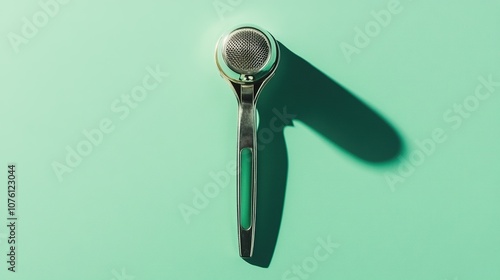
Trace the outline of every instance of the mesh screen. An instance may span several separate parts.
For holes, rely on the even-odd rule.
[[[257,30],[250,28],[242,28],[244,29],[239,29],[230,34],[223,49],[227,65],[234,71],[238,73],[251,75],[257,73],[266,63],[270,54],[270,44],[266,36]]]

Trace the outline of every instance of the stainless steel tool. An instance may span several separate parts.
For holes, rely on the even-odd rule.
[[[219,39],[216,49],[216,62],[222,77],[228,81],[238,100],[238,132],[237,155],[237,213],[239,248],[240,257],[251,257],[253,253],[256,219],[257,181],[257,148],[256,125],[256,103],[263,87],[273,75],[279,62],[279,47],[277,42],[270,33],[254,25],[244,25],[235,28],[225,34]]]

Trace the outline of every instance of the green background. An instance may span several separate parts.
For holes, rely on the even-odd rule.
[[[354,45],[355,27],[363,28],[375,19],[370,12],[385,9],[392,1],[150,1],[69,1],[50,17],[47,24],[16,48],[11,42],[12,32],[21,36],[24,16],[30,20],[43,9],[37,1],[2,1],[0,5],[0,160],[4,187],[0,192],[0,222],[7,225],[7,163],[17,163],[18,193],[17,273],[7,272],[7,227],[0,226],[0,279],[306,279],[286,272],[296,266],[310,265],[320,238],[329,239],[341,245],[308,272],[307,279],[500,280],[500,215],[499,130],[500,86],[464,117],[449,112],[455,104],[471,101],[481,76],[500,82],[499,51],[500,2],[491,0],[447,2],[400,0],[400,12],[391,16],[391,21],[348,61],[340,46],[343,42]],[[284,46],[319,70],[322,75],[344,86],[356,104],[362,104],[394,131],[401,148],[382,161],[365,160],[298,119],[284,129],[287,160],[271,166],[258,162],[270,172],[285,164],[286,186],[280,230],[272,260],[267,269],[247,263],[237,256],[235,177],[231,172],[230,182],[186,221],[178,207],[192,206],[196,193],[215,180],[209,174],[226,172],[235,158],[237,102],[227,83],[219,75],[214,60],[215,43],[222,33],[241,23],[257,24],[269,30]],[[85,137],[81,131],[96,129],[104,118],[110,120],[114,128],[81,162],[59,180],[53,167],[54,162],[65,163],[67,145],[74,149]],[[140,84],[148,74],[148,66],[170,74],[125,116],[112,111],[111,105]],[[430,138],[435,128],[443,129],[446,137],[408,177],[391,187],[386,174],[395,174],[419,147],[415,141]],[[288,82],[314,87],[307,76],[294,75],[292,79],[275,81],[268,89],[289,89]],[[346,128],[361,123],[369,128],[372,118],[351,121],[343,117]],[[354,140],[346,136],[358,148],[371,139]],[[263,91],[262,102],[276,90]],[[329,109],[328,100],[313,100]],[[332,111],[344,105],[332,104]],[[444,119],[448,112],[454,121]]]

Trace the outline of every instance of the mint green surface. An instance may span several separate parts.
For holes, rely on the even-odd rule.
[[[46,24],[39,1],[1,1],[0,9],[0,186],[0,280],[66,279],[221,279],[456,280],[500,280],[500,102],[499,1],[474,1],[403,0],[396,6],[389,0],[257,1],[236,0],[206,1],[71,1],[53,8]],[[279,101],[299,100],[295,108],[311,108],[307,123],[301,115],[288,124],[277,116],[275,126],[287,125],[283,131],[259,134],[259,175],[273,187],[258,190],[260,195],[286,188],[285,195],[257,210],[263,218],[281,205],[282,210],[272,259],[266,269],[239,259],[236,212],[236,148],[237,102],[228,84],[220,77],[214,59],[215,44],[220,35],[233,26],[248,22],[265,28],[287,48],[319,71],[300,77],[300,63],[282,61],[277,71],[289,71],[294,78],[272,80],[259,97],[260,122],[264,129],[282,108],[268,101],[279,95]],[[379,161],[365,160],[337,142],[345,139],[360,151],[378,132],[369,114],[354,115],[353,104],[336,103],[317,95],[326,88],[307,84],[319,77],[332,79],[348,89],[347,99],[381,117],[398,135],[402,149],[391,158]],[[17,164],[18,240],[16,273],[7,272],[7,164]],[[371,137],[354,137],[348,132],[362,123]],[[392,146],[382,141],[364,153],[381,153]],[[10,33],[22,34],[24,28],[28,36],[15,48]],[[34,14],[44,26],[31,31],[23,17],[32,23]],[[375,35],[363,41],[356,28],[364,31],[367,25]],[[343,43],[356,47],[349,56],[344,55]],[[313,128],[311,123],[325,115],[332,117]],[[273,218],[261,230],[277,230]],[[390,9],[390,21],[380,11]],[[375,24],[374,13],[384,25]]]
[[[240,177],[240,211],[241,219],[240,224],[242,228],[247,229],[251,226],[251,209],[252,173],[252,150],[249,148],[245,148],[240,151],[240,166],[241,170]]]

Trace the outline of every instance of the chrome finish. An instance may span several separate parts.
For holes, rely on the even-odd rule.
[[[242,25],[223,35],[218,42],[215,57],[221,76],[229,82],[238,100],[238,133],[237,156],[237,216],[239,247],[239,253],[241,257],[252,257],[255,237],[257,189],[257,148],[256,125],[256,104],[260,93],[263,87],[273,75],[279,62],[279,48],[277,42],[270,33],[253,25]],[[251,193],[251,221],[250,226],[247,230],[241,226],[240,199],[240,182],[241,172],[240,153],[245,148],[250,148],[252,152],[251,174],[252,178]]]
[[[223,47],[222,54],[225,62],[230,69],[238,73],[242,73],[248,75],[252,75],[259,72],[266,64],[270,57],[270,43],[266,36],[263,33],[259,32],[252,28],[242,28],[230,33],[225,45]]]

